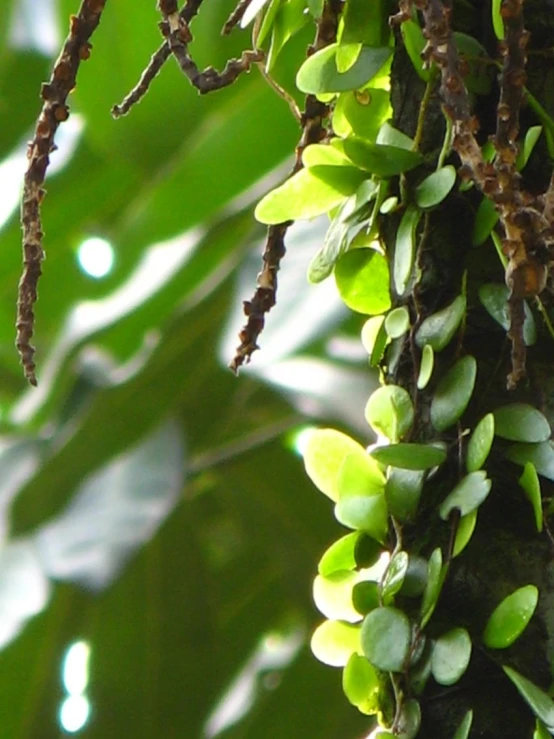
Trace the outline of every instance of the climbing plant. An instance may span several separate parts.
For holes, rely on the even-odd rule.
[[[545,1],[492,0],[484,5],[463,0],[401,0],[398,7],[384,0],[241,0],[224,27],[224,34],[251,25],[253,46],[219,72],[197,67],[190,46],[201,1],[159,0],[162,41],[135,88],[113,110],[114,118],[131,113],[170,56],[202,95],[233,83],[254,65],[289,106],[301,129],[291,174],[259,201],[254,216],[268,228],[262,267],[253,297],[244,302],[245,323],[230,367],[236,371],[252,357],[277,296],[277,273],[285,253],[287,229],[294,221],[326,215],[330,221],[323,244],[311,261],[307,277],[312,284],[332,277],[347,308],[365,317],[360,340],[382,383],[365,404],[368,438],[357,440],[336,429],[320,429],[311,433],[304,454],[305,469],[316,486],[334,503],[335,518],[344,529],[320,559],[313,589],[315,603],[325,619],[312,636],[312,652],[324,663],[341,669],[345,698],[367,717],[372,737],[463,739],[470,737],[542,737],[554,734],[554,702],[549,694],[551,676],[552,588],[546,565],[552,562],[553,539],[549,526],[554,450],[550,441],[552,337],[548,285],[554,230],[554,125],[550,95],[538,72],[545,65],[552,76],[553,28]],[[90,37],[99,21],[106,0],[83,0],[50,80],[42,89],[43,108],[30,149],[23,204],[25,270],[19,290],[18,345],[29,382],[36,383],[31,336],[42,250],[40,215],[44,178],[57,127],[68,118],[67,96],[75,84],[79,64],[91,55]],[[274,79],[273,69],[287,41],[311,23],[315,37],[295,75],[294,90]]]

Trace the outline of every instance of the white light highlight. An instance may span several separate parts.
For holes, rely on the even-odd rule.
[[[88,643],[84,641],[77,641],[70,646],[67,651],[62,666],[62,681],[65,689],[70,696],[80,696],[86,689],[89,679],[89,662],[91,649]]]
[[[86,697],[79,695],[71,695],[62,702],[59,714],[59,720],[62,727],[67,733],[75,733],[81,730],[88,721],[90,714],[90,703]]]
[[[91,237],[82,242],[77,251],[77,258],[79,265],[83,272],[89,276],[98,279],[104,277],[110,273],[113,267],[114,261],[114,250],[110,242],[102,238],[96,237]]]
[[[294,453],[303,458],[308,442],[310,437],[317,427],[310,425],[303,426],[295,430],[291,436],[290,447]]]

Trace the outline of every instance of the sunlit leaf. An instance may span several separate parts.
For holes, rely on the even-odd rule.
[[[363,713],[367,715],[371,715],[377,713],[379,709],[379,690],[380,686],[378,677],[375,669],[367,659],[356,654],[352,654],[348,662],[343,671],[342,682],[343,691],[351,704],[355,706]]]
[[[371,248],[352,250],[341,256],[335,266],[335,278],[340,295],[348,307],[358,312],[370,315],[383,313],[390,308],[389,275],[387,261],[383,255]]]
[[[501,649],[510,646],[521,634],[527,626],[537,606],[539,593],[537,587],[533,585],[528,585],[518,589],[505,598],[495,609],[488,620],[483,635],[483,641],[488,648]]]
[[[429,344],[425,344],[422,351],[420,368],[417,383],[418,390],[423,390],[428,384],[432,374],[434,365],[434,352],[432,346]]]
[[[360,91],[347,91],[339,95],[333,111],[332,123],[334,132],[339,136],[345,137],[351,135],[363,138],[371,142],[375,142],[381,125],[391,116],[390,95],[386,90],[374,88],[365,88]]]
[[[353,653],[362,654],[360,636],[360,626],[349,624],[339,621],[324,621],[315,631],[311,639],[311,649],[317,659],[327,665],[338,667],[344,667]]]
[[[398,338],[404,335],[408,329],[410,324],[409,312],[405,306],[401,306],[394,309],[387,314],[385,321],[385,328],[390,338]]]
[[[352,600],[352,592],[355,585],[360,579],[359,573],[354,571],[338,571],[327,576],[317,575],[314,581],[313,588],[313,596],[314,602],[319,611],[328,619],[344,621],[354,623],[361,621],[361,616],[354,607]]]
[[[328,46],[316,52],[305,61],[298,72],[296,79],[297,86],[302,92],[311,94],[330,93],[337,93],[361,88],[373,78],[391,55],[391,50],[387,47],[370,47],[364,46],[352,67],[343,74],[339,72],[336,62],[337,43]]]
[[[354,532],[338,539],[329,547],[321,558],[318,565],[318,571],[320,575],[327,577],[335,572],[354,569],[357,565],[355,554],[356,545],[362,535],[360,532]]]
[[[366,419],[372,428],[378,433],[396,442],[408,432],[412,425],[414,417],[414,410],[410,396],[404,388],[394,385],[386,385],[376,390],[370,397],[366,405],[365,412]]]

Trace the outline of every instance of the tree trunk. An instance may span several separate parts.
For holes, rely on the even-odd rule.
[[[462,679],[450,688],[429,681],[421,701],[422,725],[419,736],[429,739],[452,739],[466,711],[474,709],[472,736],[484,739],[524,739],[532,737],[536,718],[502,671],[501,665],[511,666],[547,691],[551,682],[554,656],[554,544],[546,525],[542,533],[537,533],[532,508],[518,482],[522,468],[506,460],[504,453],[508,443],[496,440],[486,466],[493,483],[491,493],[479,509],[476,529],[465,551],[452,560],[446,583],[429,628],[431,638],[460,625],[468,630],[474,643],[470,667]],[[423,216],[417,233],[419,278],[409,295],[396,298],[395,305],[407,305],[416,328],[430,314],[448,305],[462,291],[466,272],[468,305],[465,327],[443,352],[437,353],[433,379],[424,391],[416,390],[420,353],[410,339],[393,341],[386,358],[387,382],[403,385],[417,401],[416,421],[410,441],[429,441],[437,436],[430,423],[429,408],[439,379],[456,358],[470,353],[478,360],[476,386],[462,423],[441,437],[448,442],[449,460],[425,485],[417,523],[402,532],[409,551],[427,557],[435,546],[441,545],[443,552],[449,551],[452,533],[436,513],[439,504],[464,473],[459,452],[466,439],[464,429],[473,428],[484,415],[507,403],[526,402],[540,409],[554,424],[554,345],[539,314],[535,315],[539,334],[537,343],[527,353],[527,377],[513,390],[507,390],[506,378],[510,371],[510,343],[504,330],[488,315],[478,299],[478,289],[485,282],[504,283],[504,271],[490,238],[483,246],[472,247],[472,228],[481,196],[474,187],[466,192],[451,194],[441,206]],[[531,0],[524,5],[525,27],[532,33],[528,46],[528,87],[550,115],[554,115],[554,15],[551,1]],[[494,608],[514,590],[530,583],[539,587],[539,605],[528,627],[512,646],[501,650],[486,649],[482,640],[483,629]],[[392,92],[395,126],[412,137],[416,130],[425,89],[406,54],[400,51],[393,57]],[[455,1],[453,28],[477,38],[493,58],[498,58],[489,3]],[[434,166],[446,130],[436,83],[425,118],[421,150]],[[542,136],[523,174],[522,187],[534,193],[547,189],[552,165]],[[475,111],[480,123],[478,139],[481,145],[495,132],[498,85],[494,83],[490,96],[477,99]],[[388,217],[385,235],[388,253],[393,256],[398,221]],[[520,136],[532,125],[539,123],[529,105],[522,109]],[[552,496],[553,483],[541,477],[543,503]],[[448,160],[458,167],[460,163],[454,151]]]

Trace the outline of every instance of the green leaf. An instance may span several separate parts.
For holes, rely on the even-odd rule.
[[[522,697],[527,703],[533,712],[544,724],[550,733],[554,735],[554,702],[550,696],[529,680],[515,670],[506,666],[502,666],[505,673],[515,686]]]
[[[390,308],[389,275],[387,261],[383,255],[371,248],[363,248],[348,252],[340,257],[335,266],[335,277],[338,290],[341,297],[348,307],[357,312],[372,315],[383,313]]]
[[[488,95],[491,91],[492,86],[494,79],[494,72],[491,68],[490,62],[490,58],[486,50],[479,41],[472,36],[458,32],[453,33],[454,38],[457,49],[463,61],[467,63],[468,71],[464,76],[464,81],[469,91],[481,95]]]
[[[261,224],[276,224],[292,220],[311,218],[326,212],[340,203],[355,192],[366,176],[355,167],[319,165],[301,170],[285,181],[282,185],[271,191],[259,202],[255,210],[255,217]]]
[[[457,729],[453,739],[468,739],[469,737],[472,724],[473,720],[473,710],[468,710],[458,728]]]
[[[318,565],[318,573],[324,577],[326,577],[338,571],[351,570],[355,569],[357,565],[355,554],[356,545],[363,535],[359,532],[353,532],[342,537],[333,543],[325,552],[321,558]]]
[[[523,143],[520,148],[516,161],[516,166],[519,172],[525,167],[538,140],[542,132],[543,127],[539,125],[535,126],[531,126],[526,132]]]
[[[356,610],[360,615],[365,616],[380,605],[379,598],[379,588],[377,583],[373,581],[369,581],[365,580],[357,583],[354,587],[352,593],[352,602]]]
[[[510,323],[508,308],[509,289],[504,285],[496,283],[488,283],[479,287],[479,299],[490,315],[495,320],[508,332]],[[524,306],[525,312],[525,317],[523,329],[524,341],[527,346],[533,345],[536,341],[537,335],[534,317],[526,302]]]
[[[254,19],[256,16],[264,7],[270,0],[252,0],[252,2],[248,5],[240,22],[240,27],[243,28],[247,27]]]
[[[452,685],[458,681],[466,671],[470,660],[472,648],[471,639],[466,629],[462,628],[455,628],[438,638],[434,646],[431,661],[431,669],[434,679],[441,685],[447,686]]]
[[[495,428],[495,418],[492,413],[488,413],[479,422],[475,428],[470,438],[467,449],[466,466],[468,472],[473,472],[482,468],[490,452],[494,438]]]
[[[306,471],[309,477],[319,490],[336,502],[338,498],[338,490],[337,485],[340,471],[345,459],[352,454],[362,457],[366,457],[367,453],[361,445],[349,436],[333,429],[318,429],[313,432],[308,439],[303,457]],[[375,472],[377,478],[380,474],[384,485],[384,477],[376,465]]]
[[[375,366],[379,362],[383,355],[385,347],[389,340],[388,336],[385,329],[384,324],[385,317],[382,314],[377,316],[373,316],[367,320],[362,328],[361,339],[364,348],[370,356],[370,362],[371,366]]]
[[[338,520],[345,525],[365,532],[378,541],[383,542],[387,533],[388,523],[388,512],[384,495],[384,483],[381,471],[369,455],[361,456],[356,453],[346,457],[342,464],[337,482],[338,500],[335,510],[335,514]]]
[[[442,560],[442,553],[441,549],[437,547],[432,553],[429,559],[427,571],[427,582],[422,599],[420,624],[422,629],[427,624],[433,613],[437,604],[444,581],[448,564],[443,567]]]
[[[456,169],[451,165],[447,165],[434,172],[425,178],[415,189],[414,194],[416,204],[421,208],[431,208],[441,203],[448,195],[454,186],[456,179]]]
[[[380,709],[379,698],[379,690],[380,688],[379,679],[375,669],[365,657],[353,653],[343,671],[342,680],[342,687],[345,694],[350,703],[359,709],[358,710],[366,715],[372,715],[377,713]]]
[[[374,77],[391,55],[391,49],[387,47],[362,47],[359,55],[352,67],[346,73],[340,73],[337,67],[336,58],[338,43],[333,43],[309,56],[299,69],[296,79],[297,86],[300,91],[308,94],[337,93],[361,88],[365,85]]]
[[[494,205],[493,201],[486,197],[483,197],[479,205],[475,216],[472,235],[472,246],[478,246],[483,244],[489,236],[499,219],[499,215]]]
[[[431,445],[412,443],[400,443],[379,447],[372,450],[370,456],[381,464],[397,467],[409,470],[423,470],[440,465],[446,460],[446,452],[441,448]]]
[[[552,734],[548,730],[544,724],[541,720],[537,718],[536,721],[535,730],[533,735],[533,739],[551,739]]]
[[[386,23],[387,14],[383,0],[379,0],[369,3],[364,0],[346,0],[342,13],[338,36],[339,47],[337,53],[337,65],[340,72],[345,72],[351,67],[357,57],[352,61],[352,55],[356,48],[361,49],[363,44],[370,47],[386,46],[390,33]]]
[[[469,542],[476,526],[477,518],[477,509],[475,509],[468,514],[460,518],[457,529],[453,549],[453,557],[458,556],[465,548]]]
[[[344,140],[344,150],[351,161],[359,167],[381,178],[393,177],[416,167],[422,162],[422,156],[417,152],[408,150],[400,147],[377,143],[373,144],[361,138],[349,137]]]
[[[421,710],[419,702],[412,698],[403,701],[398,716],[395,721],[395,730],[393,735],[399,739],[414,739],[417,737],[421,723]]]
[[[458,295],[451,304],[428,317],[423,321],[418,330],[415,337],[417,345],[421,347],[428,345],[436,352],[442,351],[450,342],[454,336],[464,317],[466,309],[466,298],[462,295]]]
[[[414,418],[414,410],[410,396],[404,388],[394,385],[387,385],[377,389],[370,397],[365,408],[365,418],[375,432],[382,435],[395,442],[404,436],[411,428]]]
[[[310,144],[304,150],[302,154],[302,162],[306,168],[311,168],[320,166],[352,166],[344,152],[335,145],[327,144]],[[375,192],[378,187],[375,184]],[[338,140],[333,138],[333,142]]]
[[[323,10],[324,4],[324,0],[307,0],[307,5],[309,10],[313,17],[317,19],[321,17]]]
[[[338,571],[326,577],[320,575],[316,576],[313,586],[313,600],[319,611],[328,619],[353,623],[360,621],[362,617],[354,607],[352,600],[352,592],[354,587],[360,580],[360,573],[348,570],[346,571]]]
[[[309,19],[305,12],[305,0],[285,0],[278,5],[272,21],[272,32],[270,49],[268,53],[266,65],[267,71],[270,72],[274,69],[276,62],[282,50],[289,40],[301,29],[305,26]],[[273,11],[270,6],[266,18]],[[265,35],[266,29],[262,26]],[[259,45],[262,42],[258,40]]]
[[[531,462],[526,462],[523,473],[519,479],[519,483],[525,492],[532,506],[535,518],[536,526],[539,533],[543,531],[543,516],[542,499],[539,479],[535,467]]]
[[[363,652],[372,665],[378,669],[388,672],[403,672],[408,660],[411,641],[411,627],[408,617],[400,610],[390,607],[380,607],[369,613],[363,621],[361,632],[361,643]]]
[[[277,13],[281,5],[281,0],[271,0],[263,19],[258,35],[257,40],[258,46],[261,47],[268,35],[272,30]]]
[[[390,561],[382,581],[381,588],[381,597],[384,605],[390,605],[394,600],[394,595],[399,592],[402,586],[408,569],[409,559],[407,552],[403,551],[399,551],[394,555]]]
[[[495,649],[502,649],[512,645],[525,629],[534,613],[538,602],[538,588],[534,585],[528,585],[518,589],[508,596],[495,608],[486,625],[483,635],[483,641],[487,647]]]
[[[385,495],[391,515],[398,519],[402,523],[413,519],[417,510],[424,480],[424,473],[420,471],[415,471],[396,467],[392,467],[389,472],[385,488]]]
[[[550,438],[551,431],[549,423],[542,413],[531,405],[523,403],[514,403],[500,407],[494,411],[495,431],[496,435],[511,441],[530,443],[538,443],[546,441]]]
[[[400,592],[402,596],[413,598],[420,597],[425,589],[427,581],[427,561],[422,557],[412,554],[409,558],[408,567]]]
[[[434,364],[434,350],[430,344],[425,344],[422,351],[421,360],[417,383],[417,386],[419,390],[425,389],[432,375]]]
[[[432,401],[430,414],[432,424],[437,431],[444,431],[458,421],[467,407],[474,389],[477,369],[477,364],[474,357],[468,355],[458,360],[455,364],[446,374],[439,383]]]
[[[492,14],[492,18],[493,28],[496,36],[501,42],[505,38],[503,18],[502,19],[501,8],[502,0],[492,0],[491,10]]]
[[[390,124],[388,120],[380,127],[376,142],[376,144],[390,146],[398,148],[402,148],[408,151],[415,151],[415,141],[410,137]]]
[[[431,76],[431,69],[425,66],[422,56],[422,52],[426,45],[426,41],[422,31],[418,23],[413,20],[407,20],[402,23],[400,27],[404,45],[414,68],[418,75],[424,82],[428,82]]]
[[[397,231],[394,255],[394,267],[393,272],[395,289],[399,296],[403,295],[405,291],[412,271],[415,249],[415,239],[417,226],[421,217],[421,211],[413,205],[409,205],[403,215]]]
[[[479,470],[468,474],[460,481],[440,505],[439,512],[442,519],[447,520],[450,514],[454,509],[458,509],[462,517],[470,513],[474,510],[485,500],[489,493],[492,485],[491,480],[487,478],[485,471]]]
[[[336,135],[343,137],[354,135],[375,143],[381,125],[391,116],[390,94],[386,90],[375,88],[365,88],[360,91],[348,91],[340,94],[337,99],[332,117],[332,127]]]
[[[347,624],[341,621],[327,621],[317,627],[312,636],[310,646],[315,657],[321,662],[329,666],[344,667],[353,653],[362,654],[360,639],[361,631],[360,625]]]
[[[528,444],[522,443],[511,446],[506,453],[506,457],[511,461],[523,466],[528,462],[532,463],[539,474],[549,479],[554,481],[554,450],[551,442],[544,442],[539,444]]]
[[[399,338],[405,334],[410,325],[410,319],[408,310],[405,306],[401,306],[390,311],[387,315],[385,321],[385,328],[390,338],[394,339]]]

